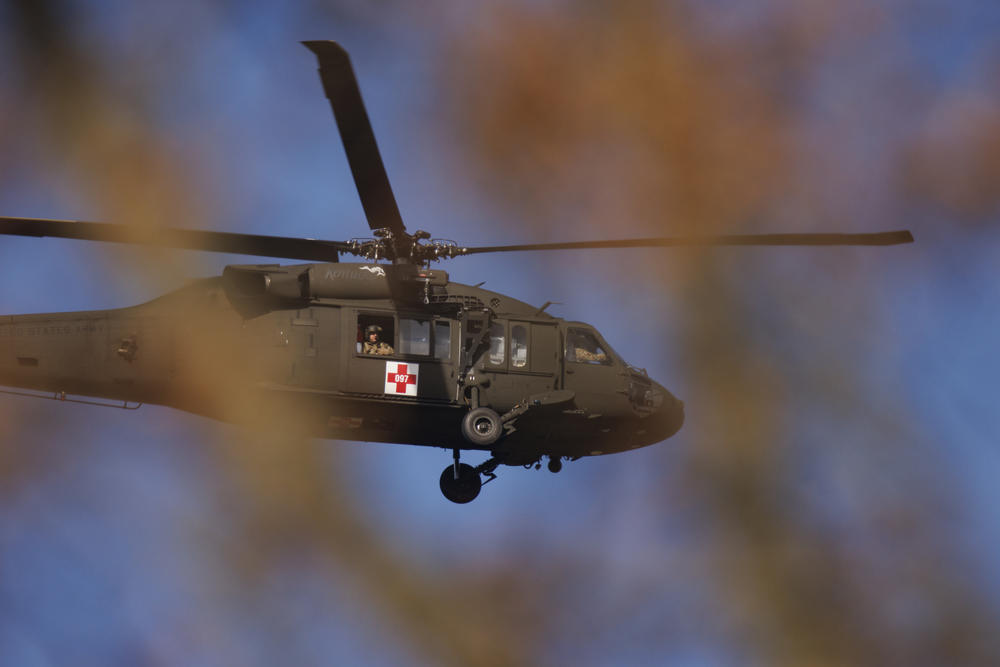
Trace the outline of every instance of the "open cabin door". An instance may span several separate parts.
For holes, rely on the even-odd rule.
[[[459,364],[463,374],[470,370],[484,350],[489,331],[491,319],[491,310],[467,310],[462,312],[460,319],[461,336],[460,357]]]
[[[475,368],[476,384],[479,388],[479,403],[501,413],[528,399],[546,394],[556,389],[559,381],[558,364],[557,326],[495,317],[488,311],[469,311],[462,315],[462,366],[467,372]]]

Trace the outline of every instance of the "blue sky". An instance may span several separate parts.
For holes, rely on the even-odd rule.
[[[231,427],[152,405],[133,413],[4,397],[1,414],[19,418],[18,446],[32,449],[30,473],[0,498],[0,661],[6,664],[124,663],[270,664],[288,655],[268,642],[284,636],[293,663],[394,663],[421,660],[375,605],[366,603],[350,570],[332,573],[305,554],[242,597],[219,591],[217,544],[233,537],[238,520],[219,461],[203,443],[235,434]],[[472,245],[532,240],[523,227],[503,225],[507,209],[489,200],[448,125],[455,99],[440,94],[439,50],[451,33],[483,19],[471,9],[436,22],[359,6],[338,14],[251,4],[227,14],[186,2],[173,7],[104,1],[79,12],[76,25],[127,113],[142,114],[200,190],[211,229],[339,239],[365,234],[364,217],[312,56],[297,40],[337,38],[350,52],[406,226]],[[677,491],[677,508],[650,505],[694,480],[680,478],[678,462],[711,421],[711,405],[689,405],[689,425],[670,442],[637,452],[570,463],[560,475],[506,468],[470,507],[453,506],[440,496],[436,481],[448,452],[415,447],[331,442],[330,480],[363,501],[364,515],[417,563],[458,569],[512,559],[544,572],[568,543],[589,569],[576,582],[596,600],[580,624],[603,624],[602,610],[620,611],[619,624],[581,644],[562,633],[547,649],[548,660],[577,658],[594,665],[669,656],[681,664],[726,664],[740,645],[734,629],[710,617],[703,566],[685,538],[699,532],[699,508]],[[788,353],[781,372],[811,378],[810,353],[867,365],[866,386],[917,420],[913,455],[940,464],[930,484],[957,501],[954,518],[977,567],[968,576],[998,604],[1000,537],[994,477],[1000,455],[993,385],[1000,367],[991,336],[997,330],[996,231],[990,224],[955,237],[951,220],[916,206],[914,251],[852,251],[850,266],[868,281],[832,274],[817,256],[725,255],[733,275],[745,275],[747,307],[763,309],[757,335],[783,337]],[[685,399],[674,295],[641,273],[653,256],[614,251],[553,257],[459,259],[444,267],[458,282],[479,283],[530,303],[561,302],[554,314],[595,324],[616,349]],[[121,271],[122,251],[83,243],[11,238],[0,243],[4,274],[18,277],[0,290],[2,313],[54,312],[130,305],[156,297],[163,287]],[[23,133],[4,122],[18,101],[18,63],[9,60],[0,67],[0,126],[10,158],[0,164],[0,213],[20,216],[101,219],[103,210],[76,173],[40,144],[37,126]],[[978,54],[991,47],[999,12],[989,3],[964,2],[940,22],[930,5],[899,30],[910,49],[899,56],[926,66],[926,86],[932,91],[976,83]],[[821,450],[864,437],[872,417],[856,418],[792,397],[803,410],[791,427],[811,444],[803,471],[815,470],[831,517],[849,520],[870,489],[867,453],[828,461]],[[810,328],[767,300],[775,289],[789,289],[794,299],[837,293],[837,283],[870,291],[879,312],[855,325],[874,328],[885,338],[856,340],[847,321],[841,338],[795,338]],[[873,152],[879,178],[893,178],[876,132],[852,132],[852,110],[823,103],[869,95],[877,86],[849,56],[832,60],[814,102],[834,116],[816,116]],[[868,222],[895,206],[874,186],[869,196],[842,206]],[[211,275],[246,258],[181,253],[194,276]],[[835,159],[830,171],[846,188],[863,177]],[[844,293],[827,304],[848,316],[866,314]],[[885,493],[914,493],[913,480],[894,480],[890,469]],[[666,618],[675,628],[672,641],[654,637]],[[158,87],[145,85],[143,69],[157,72]],[[277,633],[267,627],[277,617],[289,626]],[[622,223],[620,237],[636,236]]]

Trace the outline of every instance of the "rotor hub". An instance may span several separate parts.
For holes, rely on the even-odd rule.
[[[459,246],[455,241],[446,239],[432,239],[430,233],[420,229],[412,235],[405,232],[398,234],[387,228],[374,229],[372,238],[355,238],[348,242],[346,252],[371,261],[383,260],[406,262],[428,266],[431,262],[462,255],[467,252],[466,248]]]

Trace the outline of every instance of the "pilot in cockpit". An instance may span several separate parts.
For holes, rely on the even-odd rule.
[[[608,359],[607,353],[602,348],[596,340],[591,335],[580,333],[576,333],[571,342],[573,348],[574,360],[578,362],[589,363],[606,363]]]

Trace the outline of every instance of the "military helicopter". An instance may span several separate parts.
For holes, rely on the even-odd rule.
[[[590,324],[562,319],[504,294],[453,282],[431,263],[451,258],[497,252],[688,246],[808,246],[889,245],[913,242],[909,231],[851,234],[800,233],[635,239],[469,247],[407,230],[401,218],[347,52],[332,40],[303,42],[318,58],[320,79],[331,105],[372,236],[338,241],[180,229],[141,229],[122,224],[8,217],[0,218],[0,234],[139,244],[301,260],[306,264],[227,265],[221,276],[199,280],[146,304],[111,310],[0,317],[0,383],[16,393],[95,404],[115,400],[128,410],[150,402],[226,421],[238,421],[233,405],[263,422],[292,418],[305,436],[433,446],[452,450],[452,460],[438,480],[445,498],[458,504],[473,501],[500,465],[538,467],[545,458],[550,471],[559,473],[563,461],[624,451],[657,443],[674,435],[684,423],[684,404],[642,369],[626,362]],[[490,458],[475,467],[460,460],[462,450],[488,451]],[[340,263],[342,254],[363,258],[362,263]]]

